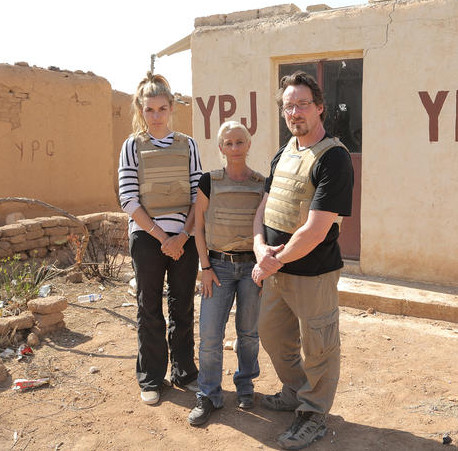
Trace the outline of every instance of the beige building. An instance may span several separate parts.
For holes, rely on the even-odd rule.
[[[225,120],[232,119],[244,121],[253,136],[250,159],[253,167],[267,175],[270,160],[278,148],[283,133],[274,97],[280,76],[297,68],[305,68],[315,73],[331,100],[329,125],[334,133],[345,137],[352,146],[352,155],[357,175],[355,195],[354,223],[343,235],[356,231],[357,249],[350,250],[350,256],[359,260],[361,269],[364,274],[458,285],[458,208],[458,87],[457,82],[458,4],[457,0],[405,0],[401,1],[372,1],[362,6],[333,9],[321,5],[303,12],[293,4],[195,19],[195,32],[157,55],[170,54],[191,47],[193,78],[193,129],[200,148],[204,169],[219,167],[220,163],[215,140],[218,127]]]

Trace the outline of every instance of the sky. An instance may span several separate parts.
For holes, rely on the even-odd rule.
[[[157,53],[193,32],[195,18],[260,8],[276,5],[293,3],[303,11],[310,5],[324,3],[333,8],[368,3],[365,0],[232,0],[225,2],[209,0],[81,0],[70,2],[59,0],[3,0],[1,4],[2,22],[0,29],[0,63],[13,64],[17,62],[26,62],[30,65],[44,68],[55,66],[63,70],[91,72],[108,80],[113,89],[132,94],[150,67],[151,55]],[[190,50],[173,55],[157,58],[154,73],[161,73],[169,80],[173,92],[192,96],[191,54]]]

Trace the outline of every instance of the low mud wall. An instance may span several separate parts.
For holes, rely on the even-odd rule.
[[[84,228],[76,221],[63,216],[52,216],[32,219],[22,219],[13,224],[0,227],[0,258],[4,259],[19,254],[22,260],[38,257],[59,260],[59,250],[68,249],[69,243],[75,238],[80,239]],[[121,246],[123,250],[127,252],[127,214],[114,212],[104,212],[77,216],[77,219],[84,223],[89,233],[96,238],[109,238],[113,244]]]

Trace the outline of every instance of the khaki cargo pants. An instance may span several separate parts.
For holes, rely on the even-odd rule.
[[[275,274],[264,281],[259,326],[259,333],[263,347],[269,354],[278,376],[283,384],[282,393],[286,402],[293,404],[299,403],[298,410],[326,413],[330,410],[334,399],[340,372],[340,347],[338,297],[337,285],[341,270],[339,270],[313,277],[299,276],[282,273]]]

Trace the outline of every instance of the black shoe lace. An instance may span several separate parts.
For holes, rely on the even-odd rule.
[[[197,400],[196,404],[196,408],[206,410],[208,403],[212,403],[211,402],[208,398],[204,397],[198,397]]]
[[[290,429],[292,434],[296,434],[302,427],[310,418],[311,414],[310,412],[300,412],[296,417]]]

